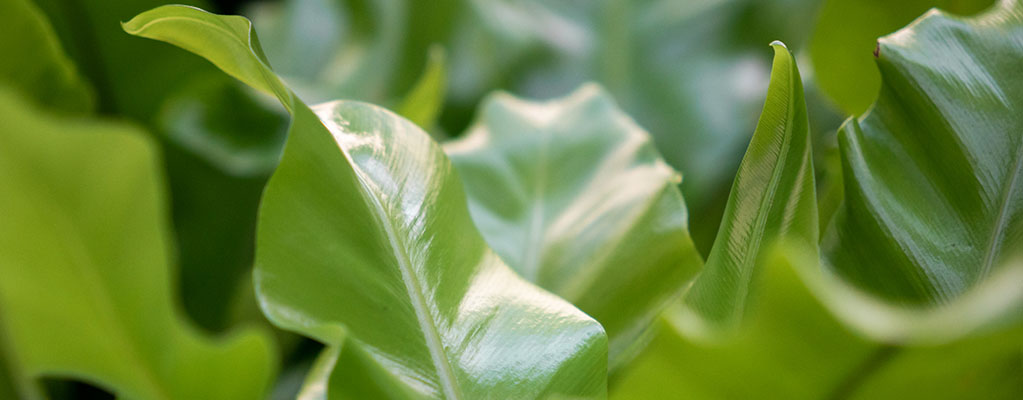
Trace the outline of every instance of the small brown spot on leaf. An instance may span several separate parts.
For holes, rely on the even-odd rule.
[[[875,58],[879,58],[880,52],[880,48],[879,43],[876,43],[875,48],[873,51],[873,55]]]

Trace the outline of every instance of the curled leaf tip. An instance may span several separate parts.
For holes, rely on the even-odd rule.
[[[787,51],[787,47],[782,41],[778,40],[773,40],[769,45],[772,47],[779,47],[779,46],[786,49]]]

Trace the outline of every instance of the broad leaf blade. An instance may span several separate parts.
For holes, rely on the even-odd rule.
[[[57,375],[79,378],[101,386],[127,398],[168,399],[195,398],[250,399],[264,395],[274,368],[268,337],[252,332],[240,333],[222,343],[200,336],[182,321],[172,301],[168,250],[157,159],[143,133],[126,126],[40,114],[5,93],[0,98],[0,115],[6,116],[0,134],[0,209],[5,210],[0,226],[0,299],[5,337],[10,341],[15,366],[34,378]]]
[[[494,95],[481,106],[481,117],[462,139],[444,145],[465,185],[474,222],[495,251],[521,275],[575,304],[602,324],[609,335],[611,366],[618,363],[644,332],[654,318],[697,272],[702,262],[688,235],[686,206],[677,186],[680,177],[657,153],[648,135],[616,106],[613,100],[598,87],[590,84],[559,100],[540,103],[528,102],[503,94]]]
[[[709,337],[723,329],[730,329],[738,325],[748,306],[749,295],[763,266],[764,256],[772,244],[780,240],[795,240],[815,247],[818,236],[818,225],[810,135],[806,108],[800,76],[794,59],[782,42],[774,42],[775,55],[771,79],[763,111],[733,184],[720,228],[705,267],[685,298],[684,324],[691,334]]]
[[[294,115],[283,159],[267,187],[261,211],[255,280],[264,312],[277,324],[335,346],[348,341],[335,368],[356,379],[343,388],[349,396],[472,398],[484,396],[545,397],[553,396],[602,397],[605,390],[607,340],[600,325],[567,303],[517,277],[489,248],[472,224],[460,182],[440,148],[418,127],[386,110],[359,102],[331,102],[310,109],[287,90],[260,57],[250,28],[243,18],[218,16],[188,7],[166,6],[141,14],[124,25],[127,32],[173,43],[200,54],[238,78],[276,95]]]
[[[876,104],[865,117],[848,121],[840,131],[844,183],[844,201],[822,243],[825,265],[861,289],[896,303],[929,306],[950,302],[995,272],[1007,251],[1020,246],[1023,234],[1023,142],[1023,81],[1017,78],[1023,58],[1023,3],[1007,0],[993,10],[973,18],[958,18],[934,10],[899,32],[880,40],[878,64],[885,82]]]

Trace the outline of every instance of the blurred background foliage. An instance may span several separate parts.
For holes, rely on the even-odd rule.
[[[827,217],[838,177],[834,132],[844,118],[865,112],[881,84],[871,54],[877,37],[898,29],[934,5],[966,15],[987,7],[993,0],[638,0],[431,0],[185,0],[180,2],[223,14],[242,14],[252,19],[271,65],[307,103],[354,98],[398,109],[406,96],[422,90],[440,91],[445,99],[440,110],[422,110],[420,124],[436,138],[456,138],[472,123],[480,98],[497,89],[540,100],[564,95],[585,82],[597,81],[654,137],[657,148],[683,176],[682,187],[690,213],[690,228],[697,247],[705,257],[715,236],[732,180],[763,105],[771,69],[771,40],[783,40],[797,57],[803,77],[820,185],[821,218]],[[24,93],[74,93],[60,98],[35,98],[36,103],[67,114],[95,113],[105,118],[133,121],[159,139],[168,183],[178,269],[178,288],[186,314],[208,332],[221,332],[240,322],[263,324],[249,283],[258,200],[282,147],[288,118],[281,107],[239,84],[199,58],[165,44],[129,36],[121,30],[120,23],[167,0],[26,0],[38,7],[43,32],[17,25],[11,13],[0,13],[0,32],[6,37],[33,33],[56,39],[30,49],[1,49],[37,57],[56,57],[64,51],[71,61],[56,75],[84,78],[57,82],[38,78],[34,69],[0,62],[0,82]],[[292,397],[319,346],[278,331],[284,366],[275,396]],[[87,387],[53,383],[50,392],[95,391]],[[0,47],[17,46],[23,41],[3,40]],[[420,81],[434,82],[435,87],[423,89]],[[57,85],[41,91],[31,85]]]

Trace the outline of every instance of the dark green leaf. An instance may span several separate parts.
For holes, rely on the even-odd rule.
[[[0,65],[0,84],[8,86],[27,98],[31,98],[42,105],[70,111],[89,111],[92,107],[92,93],[90,87],[78,74],[77,69],[64,53],[60,43],[45,15],[29,0],[10,0],[0,3],[0,37],[7,38],[0,42],[0,54],[5,55]]]
[[[934,10],[907,28],[881,39],[878,63],[884,83],[876,104],[864,118],[848,120],[840,132],[845,198],[822,242],[824,265],[861,289],[893,302],[927,307],[949,303],[996,272],[1008,251],[1023,245],[1023,141],[1023,80],[1017,79],[1023,58],[1023,3],[1005,0],[998,8],[973,18],[959,18]]]

